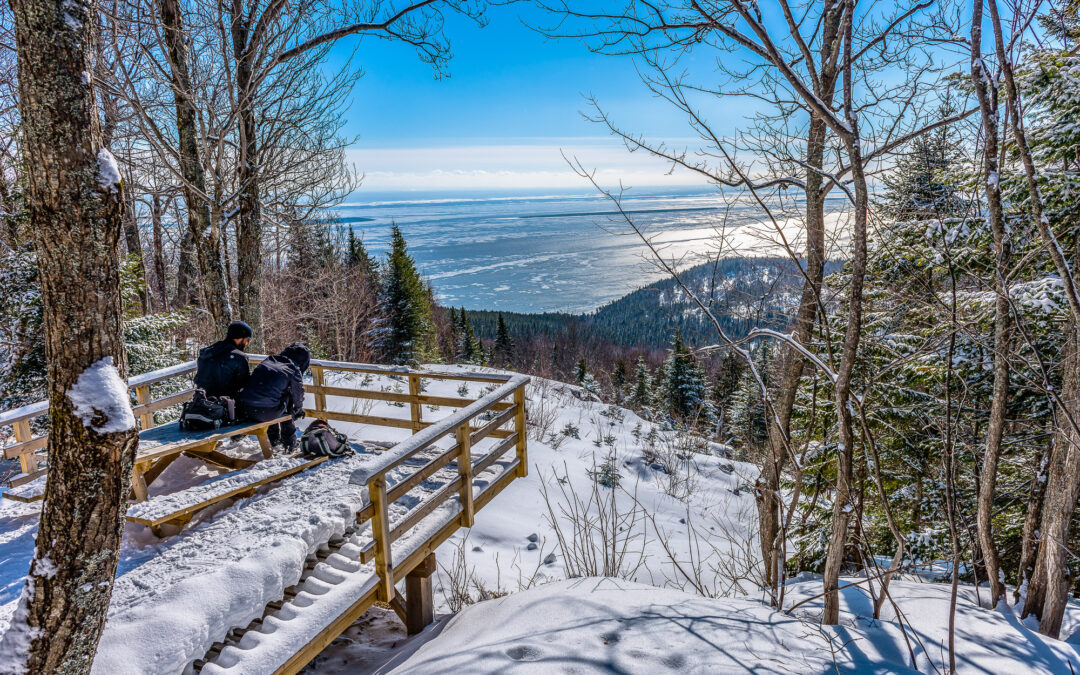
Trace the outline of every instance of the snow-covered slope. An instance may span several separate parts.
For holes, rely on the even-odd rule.
[[[834,672],[827,638],[797,620],[770,611],[759,603],[742,599],[711,600],[679,591],[608,578],[581,578],[553,583],[468,607],[439,626],[416,651],[385,669],[396,674],[489,673],[681,673],[697,672],[812,673]]]
[[[514,481],[477,515],[473,529],[459,532],[436,552],[440,566],[434,581],[439,625],[410,642],[415,654],[396,654],[405,637],[393,614],[376,608],[308,667],[310,673],[366,672],[392,658],[399,672],[550,670],[833,672],[858,672],[903,672],[912,666],[908,641],[919,671],[942,670],[948,617],[948,588],[942,585],[897,581],[893,589],[901,612],[916,629],[905,638],[889,608],[883,621],[869,621],[868,603],[860,588],[844,590],[844,626],[820,629],[813,620],[821,600],[810,600],[791,616],[775,613],[760,603],[753,481],[756,467],[728,460],[722,447],[677,437],[618,407],[585,400],[579,388],[535,378],[527,389],[530,424],[528,477]],[[244,626],[298,579],[305,560],[321,542],[343,531],[364,499],[362,487],[347,483],[351,471],[379,461],[376,450],[292,476],[273,489],[204,512],[178,536],[160,541],[138,525],[126,528],[119,574],[95,670],[101,672],[150,673],[178,672],[234,627]],[[957,631],[959,671],[977,673],[1064,672],[1080,661],[1072,644],[1042,638],[1008,614],[980,608],[972,587],[961,588]],[[13,608],[32,554],[38,506],[0,501],[0,631]],[[184,457],[165,470],[152,493],[172,492],[205,482],[214,470]],[[302,635],[303,611],[263,622],[270,629],[246,636],[243,645]],[[337,423],[354,441],[378,441],[387,446],[410,435],[407,430]],[[400,418],[408,413],[391,404],[329,398],[332,409]],[[480,397],[486,385],[431,381],[427,391],[434,395]],[[789,587],[786,606],[820,592],[820,580],[799,579]],[[251,439],[227,449],[238,456],[257,455],[258,445]],[[370,566],[344,565],[335,574],[371,576]],[[400,382],[375,378],[361,383],[366,387],[401,388]],[[217,672],[241,672],[225,657],[211,667]],[[451,409],[424,407],[425,420],[441,418]],[[1080,614],[1070,607],[1065,631],[1078,625]],[[342,375],[331,382],[341,387],[362,384]],[[341,594],[351,586],[334,581]]]

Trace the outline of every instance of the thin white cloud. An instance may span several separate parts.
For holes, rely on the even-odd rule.
[[[640,152],[631,154],[620,143],[576,139],[555,143],[462,145],[449,147],[352,149],[347,156],[365,176],[364,188],[372,190],[405,190],[551,188],[586,188],[588,183],[573,172],[563,156],[579,159],[585,167],[596,170],[599,181],[605,185],[616,186],[620,180],[626,185],[643,186],[702,185],[703,179],[686,171],[670,172],[667,164]]]

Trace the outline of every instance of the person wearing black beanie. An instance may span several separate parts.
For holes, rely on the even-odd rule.
[[[303,343],[293,343],[276,355],[270,355],[255,368],[247,385],[238,400],[241,417],[249,421],[264,422],[287,416],[292,418],[268,427],[268,438],[272,446],[278,446],[286,452],[294,452],[299,444],[294,420],[305,417],[303,377],[310,363],[310,351]]]
[[[243,321],[234,321],[228,325],[225,339],[214,343],[200,350],[194,381],[196,388],[203,389],[208,397],[221,396],[236,399],[248,382],[250,375],[250,369],[247,357],[244,353],[253,335],[251,327]]]

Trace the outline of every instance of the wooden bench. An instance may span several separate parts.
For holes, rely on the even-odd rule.
[[[253,465],[253,461],[232,457],[216,450],[221,441],[238,436],[253,435],[258,438],[264,459],[271,459],[273,455],[267,433],[269,426],[291,419],[288,415],[270,421],[253,423],[242,422],[238,425],[203,431],[181,431],[177,422],[140,432],[138,449],[132,476],[132,488],[136,501],[142,502],[147,500],[148,486],[178,457],[185,454],[231,470],[243,469]]]
[[[246,422],[218,429],[202,431],[181,431],[177,422],[149,429],[139,433],[139,445],[131,478],[132,491],[137,502],[144,502],[147,498],[148,486],[156,480],[168,465],[181,455],[188,455],[230,470],[244,469],[253,465],[254,461],[229,456],[216,449],[221,441],[238,436],[253,435],[258,438],[264,459],[271,459],[273,455],[267,433],[268,427],[291,418],[284,416],[267,422],[250,423]],[[40,469],[32,474],[15,476],[9,483],[12,487],[1,495],[6,498],[24,502],[38,501],[44,498],[45,469]]]
[[[42,500],[44,497],[46,478],[42,470],[41,475],[33,479],[15,484],[1,495],[5,498],[26,503]]]
[[[200,511],[214,504],[230,498],[251,496],[259,487],[305,470],[326,461],[327,457],[308,459],[293,455],[274,458],[260,462],[252,467],[218,477],[209,482],[194,486],[178,492],[159,496],[133,505],[127,510],[126,521],[150,527],[157,537],[175,534]]]

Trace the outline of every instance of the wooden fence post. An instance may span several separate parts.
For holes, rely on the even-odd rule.
[[[316,413],[316,417],[321,417],[320,413],[326,412],[326,395],[320,390],[325,386],[324,371],[321,366],[311,366],[313,377],[313,382],[317,390],[314,395],[314,402]]]
[[[525,389],[526,385],[522,385],[519,389],[515,390],[514,394],[515,416],[515,430],[517,434],[516,451],[518,462],[517,472],[517,477],[522,478],[526,477],[528,473],[527,458],[527,434],[525,400],[526,402]]]
[[[388,603],[393,599],[395,590],[389,531],[389,520],[385,477],[379,474],[369,484],[369,498],[373,506],[372,530],[375,550],[375,567],[378,577],[377,596],[378,600]]]
[[[414,399],[410,404],[411,412],[412,427],[413,433],[419,432],[422,427],[422,407],[419,401]],[[411,373],[408,376],[410,397],[419,397],[421,393],[419,375]]]
[[[430,553],[423,561],[406,576],[406,626],[408,635],[412,635],[422,632],[424,628],[434,622],[433,599],[431,577],[436,570],[436,561],[434,553]]]
[[[27,442],[32,439],[32,432],[28,420],[23,419],[18,421],[13,424],[16,441],[20,443]],[[20,466],[22,473],[29,474],[38,470],[39,467],[35,451],[25,454],[19,455]]]
[[[471,528],[474,523],[474,508],[472,484],[471,437],[470,421],[466,420],[457,430],[457,438],[459,446],[459,453],[457,461],[458,467],[458,472],[462,482],[459,493],[462,506],[462,527]]]
[[[142,385],[135,388],[136,398],[139,405],[151,403],[150,385]],[[143,431],[154,427],[154,417],[152,412],[145,412],[140,414],[140,427]]]

